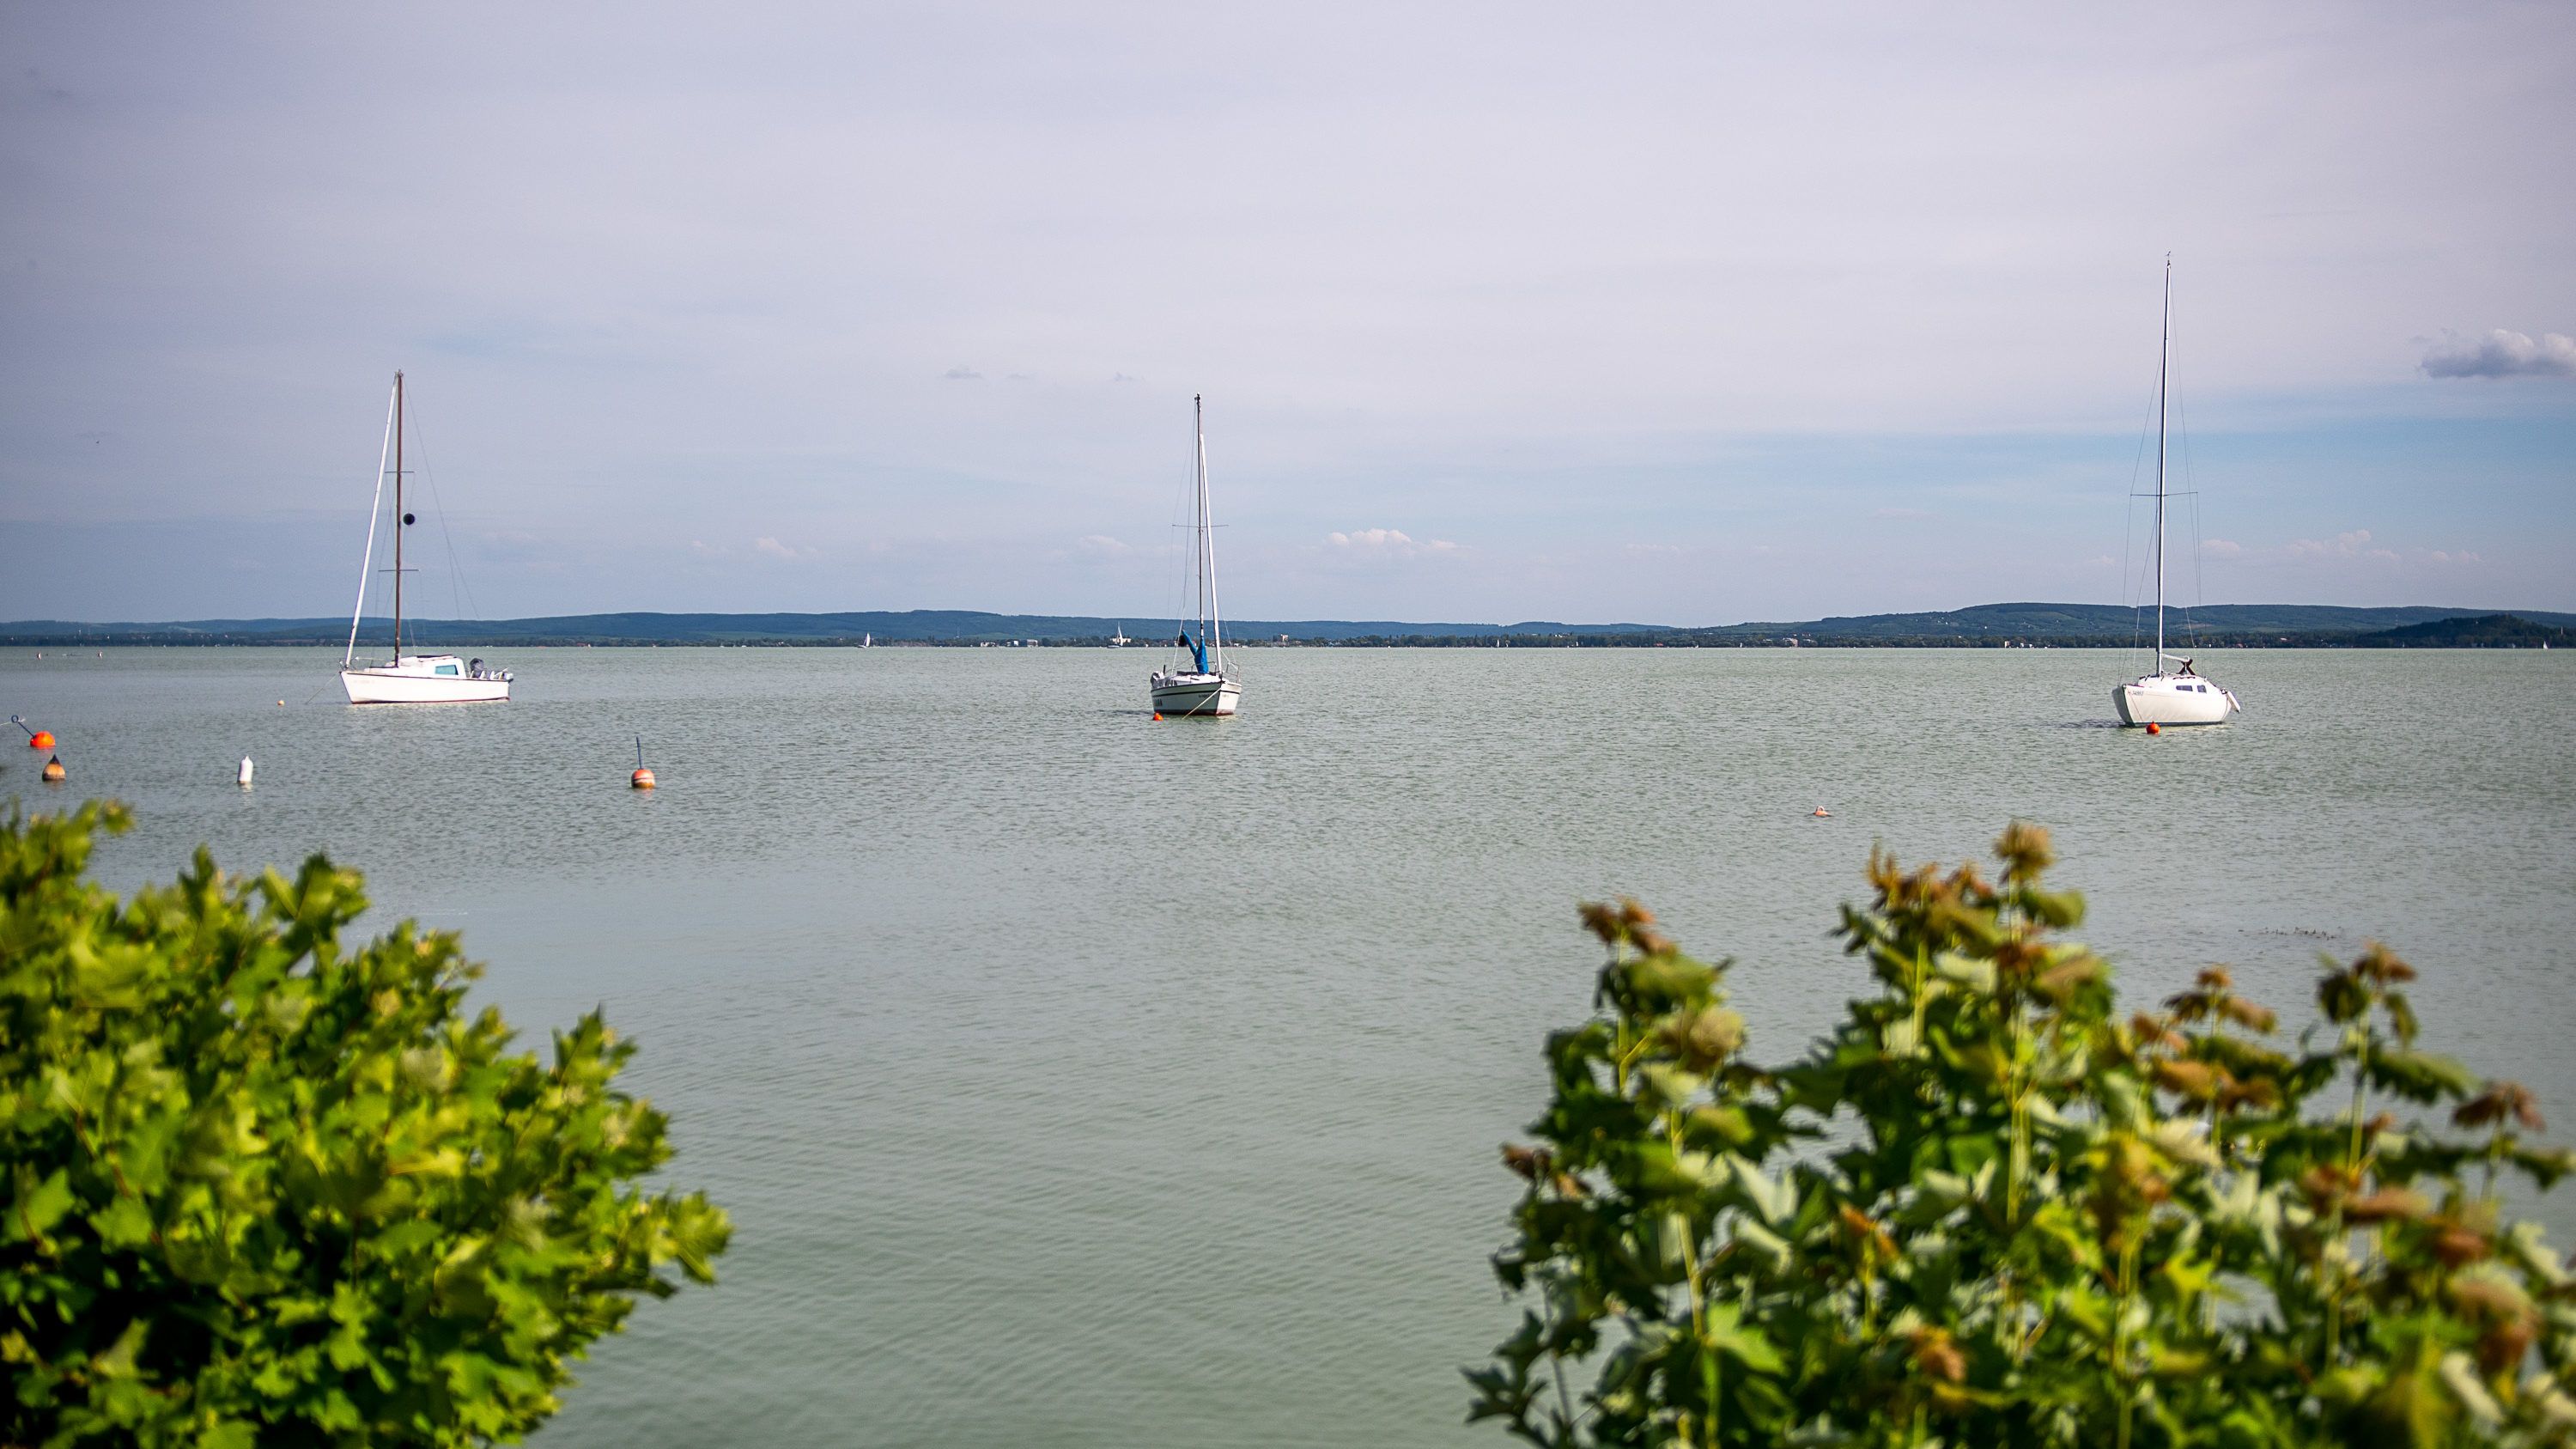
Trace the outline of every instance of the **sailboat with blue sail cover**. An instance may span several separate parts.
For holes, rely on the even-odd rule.
[[[1176,624],[1174,648],[1188,651],[1187,668],[1176,655],[1166,667],[1148,676],[1153,711],[1162,716],[1223,717],[1236,714],[1242,691],[1239,675],[1226,665],[1218,603],[1206,455],[1203,396],[1194,396],[1195,450],[1195,566],[1191,584],[1192,614]]]

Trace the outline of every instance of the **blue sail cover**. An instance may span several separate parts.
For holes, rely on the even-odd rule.
[[[1208,673],[1207,655],[1204,643],[1200,641],[1194,641],[1184,630],[1179,633],[1178,642],[1192,651],[1196,673],[1203,674]]]

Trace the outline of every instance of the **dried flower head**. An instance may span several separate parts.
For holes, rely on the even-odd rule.
[[[2364,954],[2355,961],[2353,969],[2357,976],[2382,987],[2416,979],[2416,971],[2379,941],[2366,942]]]
[[[2533,1093],[2521,1084],[2506,1080],[2490,1082],[2485,1091],[2456,1109],[2453,1115],[2453,1123],[2465,1127],[2500,1126],[2508,1116],[2531,1131],[2546,1130]]]
[[[2222,1069],[2198,1060],[2166,1059],[2154,1063],[2153,1073],[2157,1086],[2195,1102],[2207,1102],[2215,1099],[2229,1079]]]
[[[1625,923],[1617,908],[1603,903],[1587,902],[1579,906],[1579,915],[1584,925],[1606,945],[1615,947],[1626,937]]]
[[[1966,1358],[1951,1332],[1942,1328],[1924,1327],[1915,1329],[1909,1337],[1909,1348],[1915,1366],[1928,1377],[1954,1384],[1965,1381],[1967,1366]]]
[[[2189,1045],[2188,1040],[2173,1029],[2166,1019],[2144,1012],[2138,1012],[2133,1015],[2129,1024],[2139,1051],[2162,1050],[2179,1052]]]
[[[2352,1199],[2343,1206],[2345,1221],[2357,1225],[2367,1225],[2397,1220],[2418,1220],[2430,1215],[2433,1206],[2420,1193],[2405,1187],[2383,1187],[2369,1195]]]
[[[2056,859],[2048,830],[2026,821],[2016,820],[2009,824],[1994,846],[1995,853],[2006,865],[2005,879],[2010,883],[2021,884],[2035,880],[2053,865]]]
[[[2230,994],[2220,1004],[2220,1009],[2227,1017],[2243,1027],[2259,1034],[2270,1034],[2277,1026],[2277,1014],[2274,1010]]]

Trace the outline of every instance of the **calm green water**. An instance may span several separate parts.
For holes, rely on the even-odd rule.
[[[379,909],[462,929],[495,1001],[532,1033],[598,1003],[642,1046],[631,1081],[675,1116],[675,1181],[708,1188],[739,1224],[721,1287],[646,1307],[591,1365],[547,1445],[1441,1445],[1470,1442],[1457,1375],[1511,1325],[1484,1266],[1514,1193],[1493,1154],[1541,1102],[1540,1039],[1586,1010],[1595,952],[1573,924],[1577,899],[1624,891],[1650,900],[1693,950],[1744,958],[1735,982],[1761,1054],[1789,1055],[1864,983],[1825,935],[1875,840],[1917,859],[1978,851],[2015,814],[2049,824],[2128,990],[2160,997],[2215,959],[2304,1022],[2314,954],[2384,937],[2419,964],[2432,1044],[2538,1087],[2552,1120],[2575,1125],[2576,755],[2565,738],[2576,654],[2253,652],[2216,661],[2251,710],[2242,725],[2154,738],[2105,727],[2122,655],[2068,651],[1253,651],[1240,719],[1150,723],[1143,650],[555,650],[512,653],[521,699],[507,706],[349,709],[320,650],[0,651],[0,706],[58,732],[74,790],[133,801],[141,824],[98,858],[114,883],[170,876],[200,840],[235,868],[326,850],[369,873]],[[0,760],[0,793],[52,800],[23,748]],[[663,786],[647,796],[623,788],[639,732]],[[2574,1191],[2544,1213],[2561,1243],[2576,1239]],[[231,784],[243,753],[259,762],[254,791]]]

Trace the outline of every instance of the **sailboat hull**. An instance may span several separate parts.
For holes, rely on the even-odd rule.
[[[350,669],[341,671],[341,679],[351,704],[507,702],[510,694],[510,681],[494,677],[446,676],[389,669]]]
[[[1222,676],[1190,674],[1170,675],[1158,673],[1150,677],[1151,698],[1155,712],[1164,716],[1225,717],[1236,713],[1241,694],[1240,682]]]
[[[2232,694],[2204,680],[2161,676],[2115,686],[2111,694],[2122,725],[2133,727],[2221,724],[2240,709]]]

